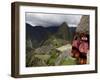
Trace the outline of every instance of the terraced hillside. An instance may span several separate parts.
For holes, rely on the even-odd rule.
[[[71,57],[71,43],[73,36],[72,38],[72,34],[74,34],[75,29],[73,28],[71,29],[70,27],[70,30],[68,26],[65,22],[63,23],[59,26],[53,27],[49,27],[45,28],[41,26],[34,27],[28,24],[26,24],[26,35],[27,33],[26,38],[26,65],[27,67],[44,66],[52,66],[67,65],[72,65],[76,64],[75,61],[76,60]]]

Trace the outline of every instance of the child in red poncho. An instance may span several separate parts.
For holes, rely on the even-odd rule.
[[[75,58],[77,58],[79,64],[86,64],[87,62],[87,54],[89,50],[89,35],[87,34],[81,33],[80,37],[79,35],[75,35],[74,39],[72,43],[72,56]]]
[[[82,64],[86,64],[87,62],[87,53],[90,54],[88,53],[89,49],[89,44],[88,40],[89,42],[87,35],[86,37],[85,35],[81,37],[80,45],[79,48],[80,54],[80,58],[79,63]]]

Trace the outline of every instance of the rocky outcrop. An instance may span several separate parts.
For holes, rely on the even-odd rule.
[[[76,32],[81,33],[87,33],[88,35],[89,31],[89,16],[87,15],[83,15],[80,21],[80,24],[79,22],[77,29],[76,27]]]
[[[39,53],[44,54],[49,54],[52,48],[53,49],[54,48],[53,45],[48,45],[46,46],[42,46],[36,49],[35,49],[34,53],[41,54]]]

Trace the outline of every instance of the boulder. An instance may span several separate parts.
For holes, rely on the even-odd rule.
[[[89,34],[89,16],[87,15],[83,15],[81,19],[79,24],[78,25],[76,29],[76,32],[80,33],[84,33]]]

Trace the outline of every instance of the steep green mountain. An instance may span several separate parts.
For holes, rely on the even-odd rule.
[[[47,27],[39,26],[33,26],[27,23],[26,24],[26,44],[29,48],[29,44],[31,48],[34,47],[32,48],[37,48],[43,45],[44,45],[45,41],[47,42],[47,40],[50,40],[57,39],[53,41],[59,40],[58,41],[58,42],[61,41],[69,41],[70,42],[71,41],[73,37],[72,38],[74,31],[75,33],[75,28],[69,27],[68,26],[66,22],[64,22],[59,26],[51,26]]]
[[[70,41],[70,33],[69,28],[66,22],[62,23],[58,30],[57,35],[58,37],[65,40]]]
[[[55,31],[55,34],[49,36],[49,38],[45,41],[43,45],[49,45],[52,44],[55,48],[56,46],[56,48],[71,42],[71,36],[70,38],[71,34],[71,33],[67,24],[65,22],[61,24],[58,29],[56,33]]]

